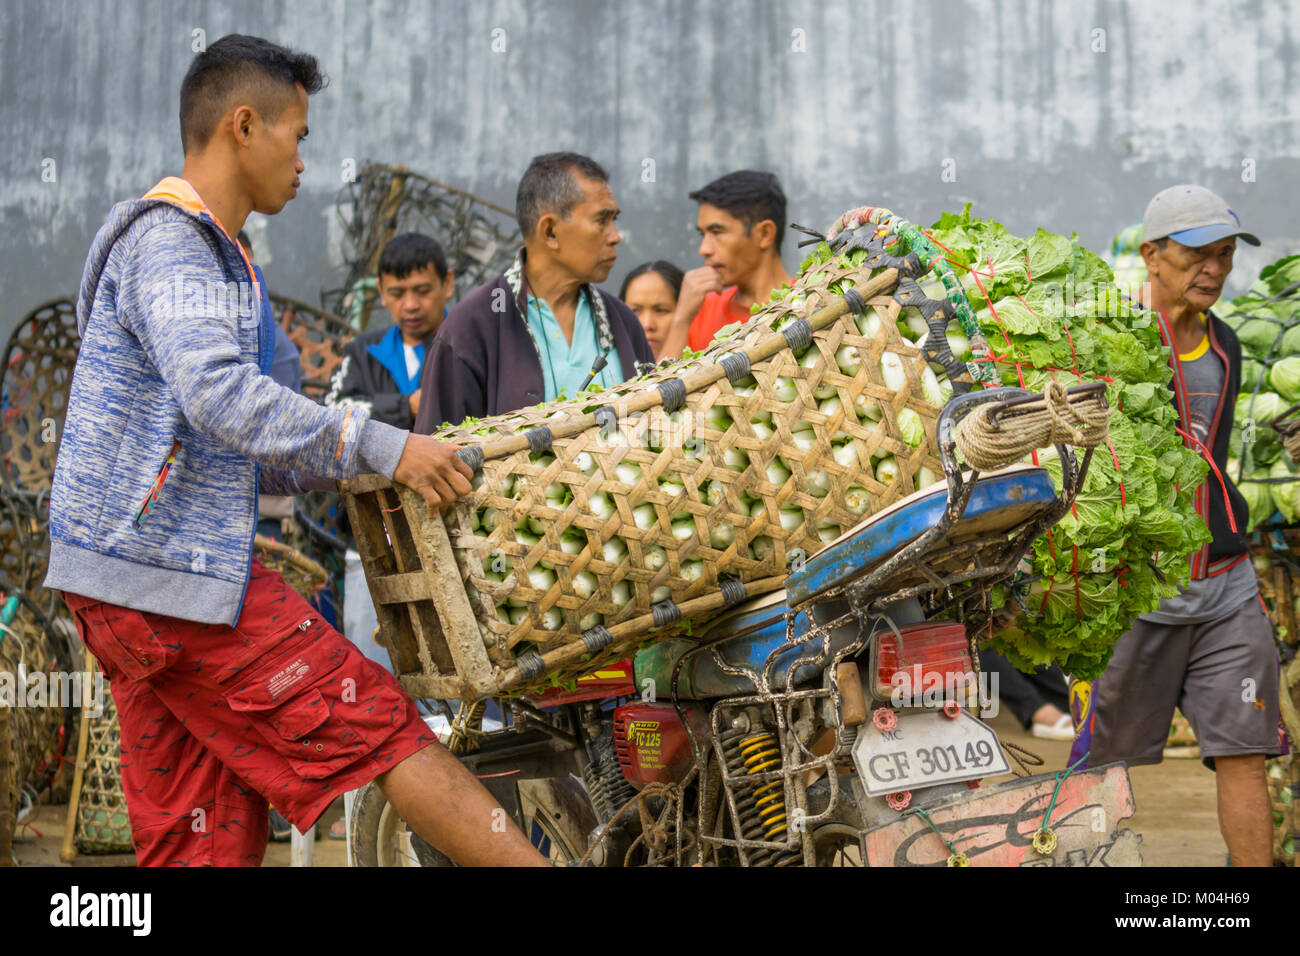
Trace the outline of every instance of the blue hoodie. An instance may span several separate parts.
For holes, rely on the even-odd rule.
[[[44,586],[127,607],[204,623],[232,624],[238,619],[250,574],[258,492],[281,495],[334,487],[332,479],[353,477],[362,469],[392,477],[408,433],[369,418],[363,408],[328,409],[277,384],[266,375],[272,351],[270,308],[250,263],[185,180],[168,177],[141,199],[117,204],[91,244],[76,308],[82,339],[51,491],[49,568]]]

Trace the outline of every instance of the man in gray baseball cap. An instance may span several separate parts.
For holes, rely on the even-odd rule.
[[[1170,238],[1185,246],[1199,248],[1227,238],[1240,237],[1249,244],[1259,247],[1260,239],[1242,229],[1237,215],[1220,196],[1203,187],[1185,184],[1167,188],[1156,195],[1146,207],[1143,224],[1143,240],[1148,241]]]
[[[1271,625],[1264,612],[1246,540],[1247,505],[1228,476],[1227,453],[1241,375],[1241,348],[1235,333],[1211,311],[1231,270],[1237,239],[1259,245],[1222,198],[1200,186],[1181,185],[1162,190],[1147,206],[1140,252],[1147,266],[1146,306],[1155,312],[1174,374],[1171,386],[1185,444],[1215,465],[1196,492],[1195,505],[1213,539],[1191,558],[1191,585],[1142,617],[1117,641],[1113,658],[1095,686],[1090,766],[1123,759],[1132,765],[1160,762],[1175,706],[1181,707],[1197,735],[1203,762],[1216,772],[1220,828],[1234,865],[1268,866],[1271,861],[1271,813],[1265,777],[1265,757],[1278,752],[1278,662]]]

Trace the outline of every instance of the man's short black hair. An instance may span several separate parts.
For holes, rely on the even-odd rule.
[[[748,236],[754,225],[765,220],[772,220],[777,228],[775,246],[779,254],[786,226],[786,197],[775,175],[769,172],[742,170],[722,176],[704,187],[689,194],[689,198],[701,203],[707,203],[723,210],[743,223]]]
[[[413,272],[431,266],[440,280],[445,280],[448,273],[448,265],[444,250],[434,238],[421,233],[409,232],[394,237],[383,247],[378,263],[377,271],[380,276],[390,276],[396,279],[404,279]]]
[[[285,107],[291,103],[295,84],[300,84],[309,96],[319,92],[327,83],[314,56],[293,51],[258,37],[232,34],[217,40],[196,56],[185,75],[180,92],[180,119],[182,146],[186,154],[203,149],[209,141],[219,121],[236,97],[247,98],[267,122],[274,122]]]
[[[566,220],[573,208],[583,200],[584,194],[575,178],[575,173],[599,182],[608,183],[608,171],[588,157],[570,152],[556,152],[533,157],[519,184],[516,199],[516,216],[523,236],[527,239],[535,229],[541,217],[548,213],[553,213]]]

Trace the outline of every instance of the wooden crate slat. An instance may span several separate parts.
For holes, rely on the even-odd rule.
[[[459,574],[445,525],[440,516],[425,519],[414,536],[423,567],[439,571],[430,575],[433,601],[441,624],[441,635],[455,665],[456,673],[466,687],[480,695],[494,689],[494,668],[489,660],[478,628],[478,624]],[[424,499],[408,488],[400,487],[400,495],[404,508],[424,510]]]
[[[375,578],[371,588],[376,604],[395,604],[413,601],[430,600],[432,596],[427,576],[421,571],[412,571]]]

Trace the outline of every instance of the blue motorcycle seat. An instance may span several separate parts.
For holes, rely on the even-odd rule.
[[[884,561],[938,523],[947,506],[947,483],[943,482],[917,493],[866,519],[809,559],[801,569],[787,576],[786,589],[789,605],[794,608],[833,588],[843,586]],[[966,510],[947,539],[951,543],[1005,533],[1058,501],[1056,492],[1047,469],[1022,466],[979,477]]]

